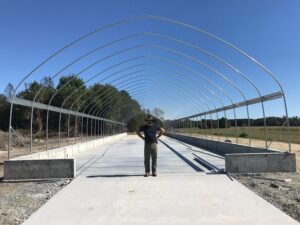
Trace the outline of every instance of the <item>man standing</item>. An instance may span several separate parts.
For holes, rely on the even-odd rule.
[[[157,171],[156,173],[157,165],[157,139],[161,137],[165,131],[164,129],[154,124],[154,120],[156,120],[150,115],[148,115],[146,119],[145,118],[146,124],[142,126],[141,126],[137,132],[136,131],[137,135],[145,141],[144,150],[144,155],[145,175],[143,176],[148,177],[150,174],[150,156],[152,159],[152,176],[157,176]],[[143,137],[141,132],[143,131],[144,135]],[[157,132],[159,132],[158,136],[157,137]]]

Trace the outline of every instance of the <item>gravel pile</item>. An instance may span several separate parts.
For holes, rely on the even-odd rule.
[[[240,182],[260,196],[296,220],[300,222],[300,173],[273,173],[271,174],[262,174],[240,175],[233,175],[234,178]]]
[[[58,180],[35,182],[28,182],[10,183],[0,182],[0,224],[3,225],[20,224],[23,222],[32,214],[38,209],[48,200],[61,189],[65,186],[70,183],[71,179],[62,179]]]

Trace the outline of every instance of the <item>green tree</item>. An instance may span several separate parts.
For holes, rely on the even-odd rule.
[[[145,124],[145,123],[144,119],[146,118],[146,114],[144,113],[142,113],[138,115],[134,117],[133,117],[129,120],[127,124],[127,128],[129,132],[133,132],[137,131],[138,128],[144,124]]]
[[[219,118],[219,124],[220,128],[226,128],[226,122],[227,124],[227,128],[230,128],[231,126],[230,121],[224,117],[223,116],[220,120]]]
[[[12,97],[14,93],[15,92],[14,87],[11,83],[8,83],[5,89],[5,94],[9,99],[12,98]]]
[[[53,83],[50,77],[44,77],[40,83],[39,83],[35,81],[31,83],[25,85],[25,90],[21,91],[17,96],[25,99],[42,103],[47,104],[50,98],[53,94],[55,91],[54,86],[53,88]],[[31,110],[27,109],[25,109],[21,106],[17,106],[16,111],[17,117],[15,117],[15,120],[19,120],[19,123],[22,123],[21,127],[24,128],[28,127],[27,123],[28,124],[30,120],[31,114]],[[46,116],[46,112],[40,109],[34,109],[34,121],[33,125],[34,127],[37,131],[39,133],[43,130],[43,126],[45,123]]]
[[[74,75],[65,76],[61,77],[58,84],[56,88],[57,93],[53,101],[53,105],[55,105],[59,107],[61,107],[62,103],[65,102],[64,107],[65,108],[70,108],[77,98],[86,91],[86,86],[81,78],[78,78],[76,75],[72,74]],[[81,99],[77,101],[76,102],[74,106],[76,109],[81,103],[84,99]]]
[[[72,105],[72,110],[76,110],[81,104],[84,100],[86,98],[80,96],[85,93],[87,89],[85,84],[83,80],[75,75],[76,74],[72,74],[68,76],[64,76],[59,79],[59,82],[56,88],[56,94],[51,105],[57,106],[58,107],[62,107],[66,109],[70,109]],[[62,114],[62,118],[61,122],[62,126],[62,130],[66,129],[67,125],[68,117],[68,115]],[[54,117],[53,117],[56,124],[53,125],[56,130],[58,127],[58,119],[59,115],[57,112]],[[72,116],[70,116],[70,124],[74,124],[76,120],[76,117]],[[78,120],[74,127],[78,128],[78,124],[79,122]]]
[[[132,99],[130,95],[126,91],[122,91],[120,92],[122,99],[127,102],[126,103],[121,105],[120,109],[119,114],[118,120],[120,121],[127,122],[132,118],[142,113],[141,108],[139,104],[136,100]]]
[[[1,94],[0,95],[0,119],[1,117],[0,124],[0,129],[5,131],[8,130],[8,125],[10,108],[10,104],[7,100],[7,97],[5,95]]]

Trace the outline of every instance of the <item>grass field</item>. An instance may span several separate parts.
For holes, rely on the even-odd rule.
[[[193,133],[206,135],[215,135],[231,137],[236,137],[236,131],[235,127],[231,127],[231,128],[224,129],[226,128],[216,129],[201,129],[203,130],[196,128],[185,128],[175,129],[179,132],[184,133]],[[288,142],[288,133],[286,127],[285,128],[279,127],[273,126],[275,127],[267,127],[267,137],[268,141]],[[253,139],[263,140],[265,139],[264,134],[264,128],[262,127],[251,127],[251,135]],[[299,144],[300,144],[300,127],[298,126],[296,127],[291,127],[291,139],[292,143]],[[249,136],[249,132],[247,127],[239,127],[238,126],[237,131],[238,136],[244,138],[248,138]]]

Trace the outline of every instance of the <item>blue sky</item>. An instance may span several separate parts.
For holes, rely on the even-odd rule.
[[[299,98],[300,70],[300,1],[294,0],[234,1],[164,0],[143,1],[113,0],[109,1],[29,0],[24,1],[8,0],[0,0],[0,25],[1,29],[0,42],[0,91],[3,91],[8,81],[16,85],[19,80],[47,57],[55,51],[84,34],[103,26],[128,17],[151,14],[176,19],[203,29],[221,37],[237,46],[257,59],[273,72],[281,82],[286,92],[290,116],[300,116]],[[275,84],[260,71],[235,53],[199,35],[187,30],[168,25],[147,21],[124,26],[117,31],[112,31],[99,35],[76,47],[40,70],[32,79],[39,79],[44,75],[52,74],[72,59],[75,55],[79,56],[87,50],[118,38],[118,36],[144,31],[166,33],[184,40],[194,43],[219,55],[246,71],[262,90],[264,95],[278,90]],[[194,82],[190,80],[172,80],[165,78],[159,83],[159,71],[155,72],[155,68],[148,65],[144,74],[146,80],[142,85],[147,89],[158,89],[162,92],[168,92],[172,90],[177,93],[166,95],[162,94],[143,96],[136,96],[144,107],[152,108],[157,106],[165,110],[167,118],[192,112],[188,107],[192,107],[194,111],[205,110],[206,106],[197,106],[199,100],[181,101],[177,95],[186,98],[202,94],[192,90]],[[148,47],[144,47],[135,52],[118,57],[119,62],[141,54],[157,55],[176,60],[206,74],[206,71],[188,60]],[[181,50],[195,57],[202,57],[193,50],[154,38],[147,37],[143,39],[133,40],[113,47],[114,51],[145,43],[157,44]],[[267,115],[283,115],[283,111],[277,109],[282,106],[281,100],[273,103],[267,103]],[[237,84],[244,89],[249,98],[255,97],[255,93],[243,80],[236,79]],[[227,85],[222,86],[233,96],[236,102],[242,100],[237,91]],[[104,62],[101,66],[92,70],[90,74],[112,65],[112,62]],[[72,67],[68,72],[78,72],[84,64]],[[111,50],[104,50],[99,54],[103,57],[110,54]],[[251,116],[260,117],[253,105]],[[207,62],[219,69],[219,64],[203,58]],[[147,59],[152,64],[159,64],[161,60]],[[195,77],[193,78],[207,87],[210,85]],[[219,79],[210,74],[213,81],[222,83]],[[149,76],[153,76],[152,80],[147,80]],[[224,73],[229,71],[220,68]],[[244,110],[240,116],[245,116]],[[223,101],[228,104],[227,100]]]

